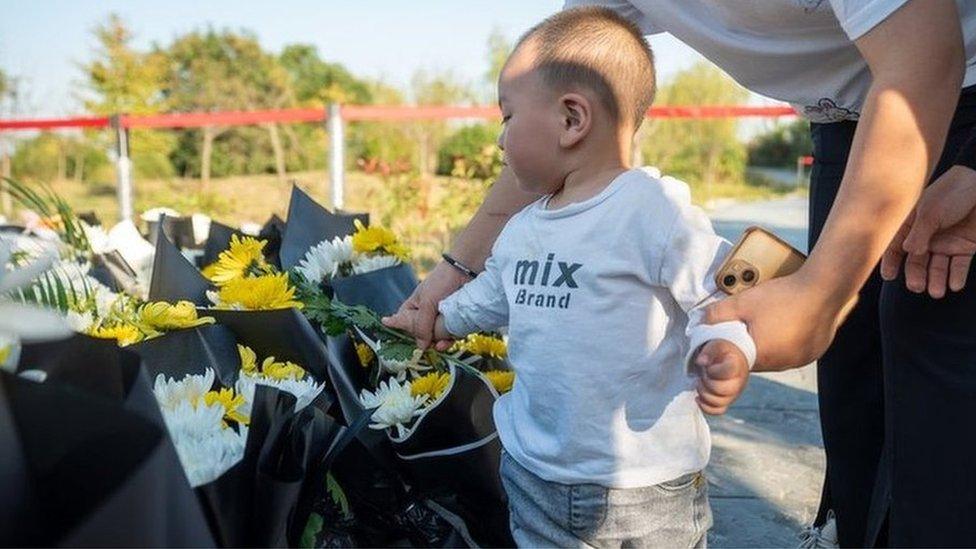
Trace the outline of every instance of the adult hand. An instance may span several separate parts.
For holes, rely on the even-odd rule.
[[[434,342],[434,327],[440,301],[460,288],[468,279],[465,275],[445,262],[441,262],[434,268],[394,315],[384,319],[384,323],[391,326],[403,326],[408,321],[412,327],[408,331],[415,335],[417,346],[422,349],[426,348]],[[437,350],[445,350],[450,342],[444,341],[437,341]]]
[[[881,275],[886,280],[896,279],[904,262],[906,287],[919,294],[927,289],[930,296],[937,299],[945,296],[947,287],[953,291],[963,290],[976,247],[976,171],[962,166],[953,166],[924,191],[915,208],[894,238],[882,258]]]
[[[845,307],[828,300],[826,289],[821,287],[802,268],[794,274],[766,281],[759,285],[710,305],[706,312],[705,321],[710,324],[732,320],[740,320],[746,323],[757,348],[757,359],[752,371],[777,371],[804,366],[819,358],[826,350],[844,317]]]

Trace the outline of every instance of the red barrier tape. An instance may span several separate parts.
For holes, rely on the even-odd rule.
[[[184,128],[210,126],[250,125],[281,122],[317,122],[325,119],[324,109],[285,109],[283,110],[203,112],[163,114],[157,115],[134,115],[121,117],[121,122],[124,127],[131,128]]]
[[[109,117],[78,117],[76,118],[52,119],[32,119],[10,120],[0,120],[0,131],[8,131],[38,129],[77,128],[101,128],[108,127],[109,123]]]
[[[279,110],[202,112],[149,115],[124,115],[119,119],[122,126],[128,128],[185,128],[209,126],[230,126],[275,123],[324,122],[327,117],[325,109],[283,109]],[[347,105],[342,107],[342,118],[347,121],[394,121],[436,119],[469,118],[491,119],[500,117],[499,108],[492,106],[397,106]],[[649,108],[648,117],[689,119],[743,117],[770,117],[795,116],[795,111],[789,106],[658,106]],[[76,118],[0,120],[0,131],[39,130],[66,128],[106,128],[110,126],[110,117],[74,117]]]

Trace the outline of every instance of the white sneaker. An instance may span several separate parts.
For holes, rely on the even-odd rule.
[[[799,534],[800,542],[797,548],[802,549],[835,548],[839,547],[837,536],[836,520],[833,511],[828,511],[827,518],[824,524],[821,527],[811,526],[807,528]]]

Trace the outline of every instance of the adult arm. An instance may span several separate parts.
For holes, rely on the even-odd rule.
[[[709,308],[708,322],[741,319],[747,323],[757,346],[757,370],[775,370],[802,366],[819,357],[826,350],[840,322],[844,305],[856,295],[915,203],[940,154],[959,93],[964,71],[964,53],[959,17],[953,0],[912,0],[855,41],[871,70],[872,82],[857,129],[841,187],[820,238],[805,265],[793,275],[768,282],[716,304]]]
[[[454,240],[450,253],[456,259],[474,271],[482,271],[493,244],[510,217],[539,197],[521,190],[511,169],[505,166],[479,209],[466,227]],[[418,346],[425,348],[433,342],[433,330],[439,302],[459,289],[468,279],[464,274],[445,262],[440,262],[416,289],[390,321],[394,326],[410,317]]]

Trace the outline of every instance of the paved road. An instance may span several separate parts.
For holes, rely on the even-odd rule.
[[[715,525],[710,534],[709,545],[713,547],[791,547],[796,545],[798,532],[811,521],[816,512],[823,478],[824,458],[818,420],[815,365],[790,372],[754,375],[743,395],[725,416],[710,419],[713,437],[712,459],[708,472]],[[758,223],[784,237],[801,250],[806,249],[806,198],[787,198],[773,201],[729,206],[709,212],[718,233],[734,241],[745,227]]]

